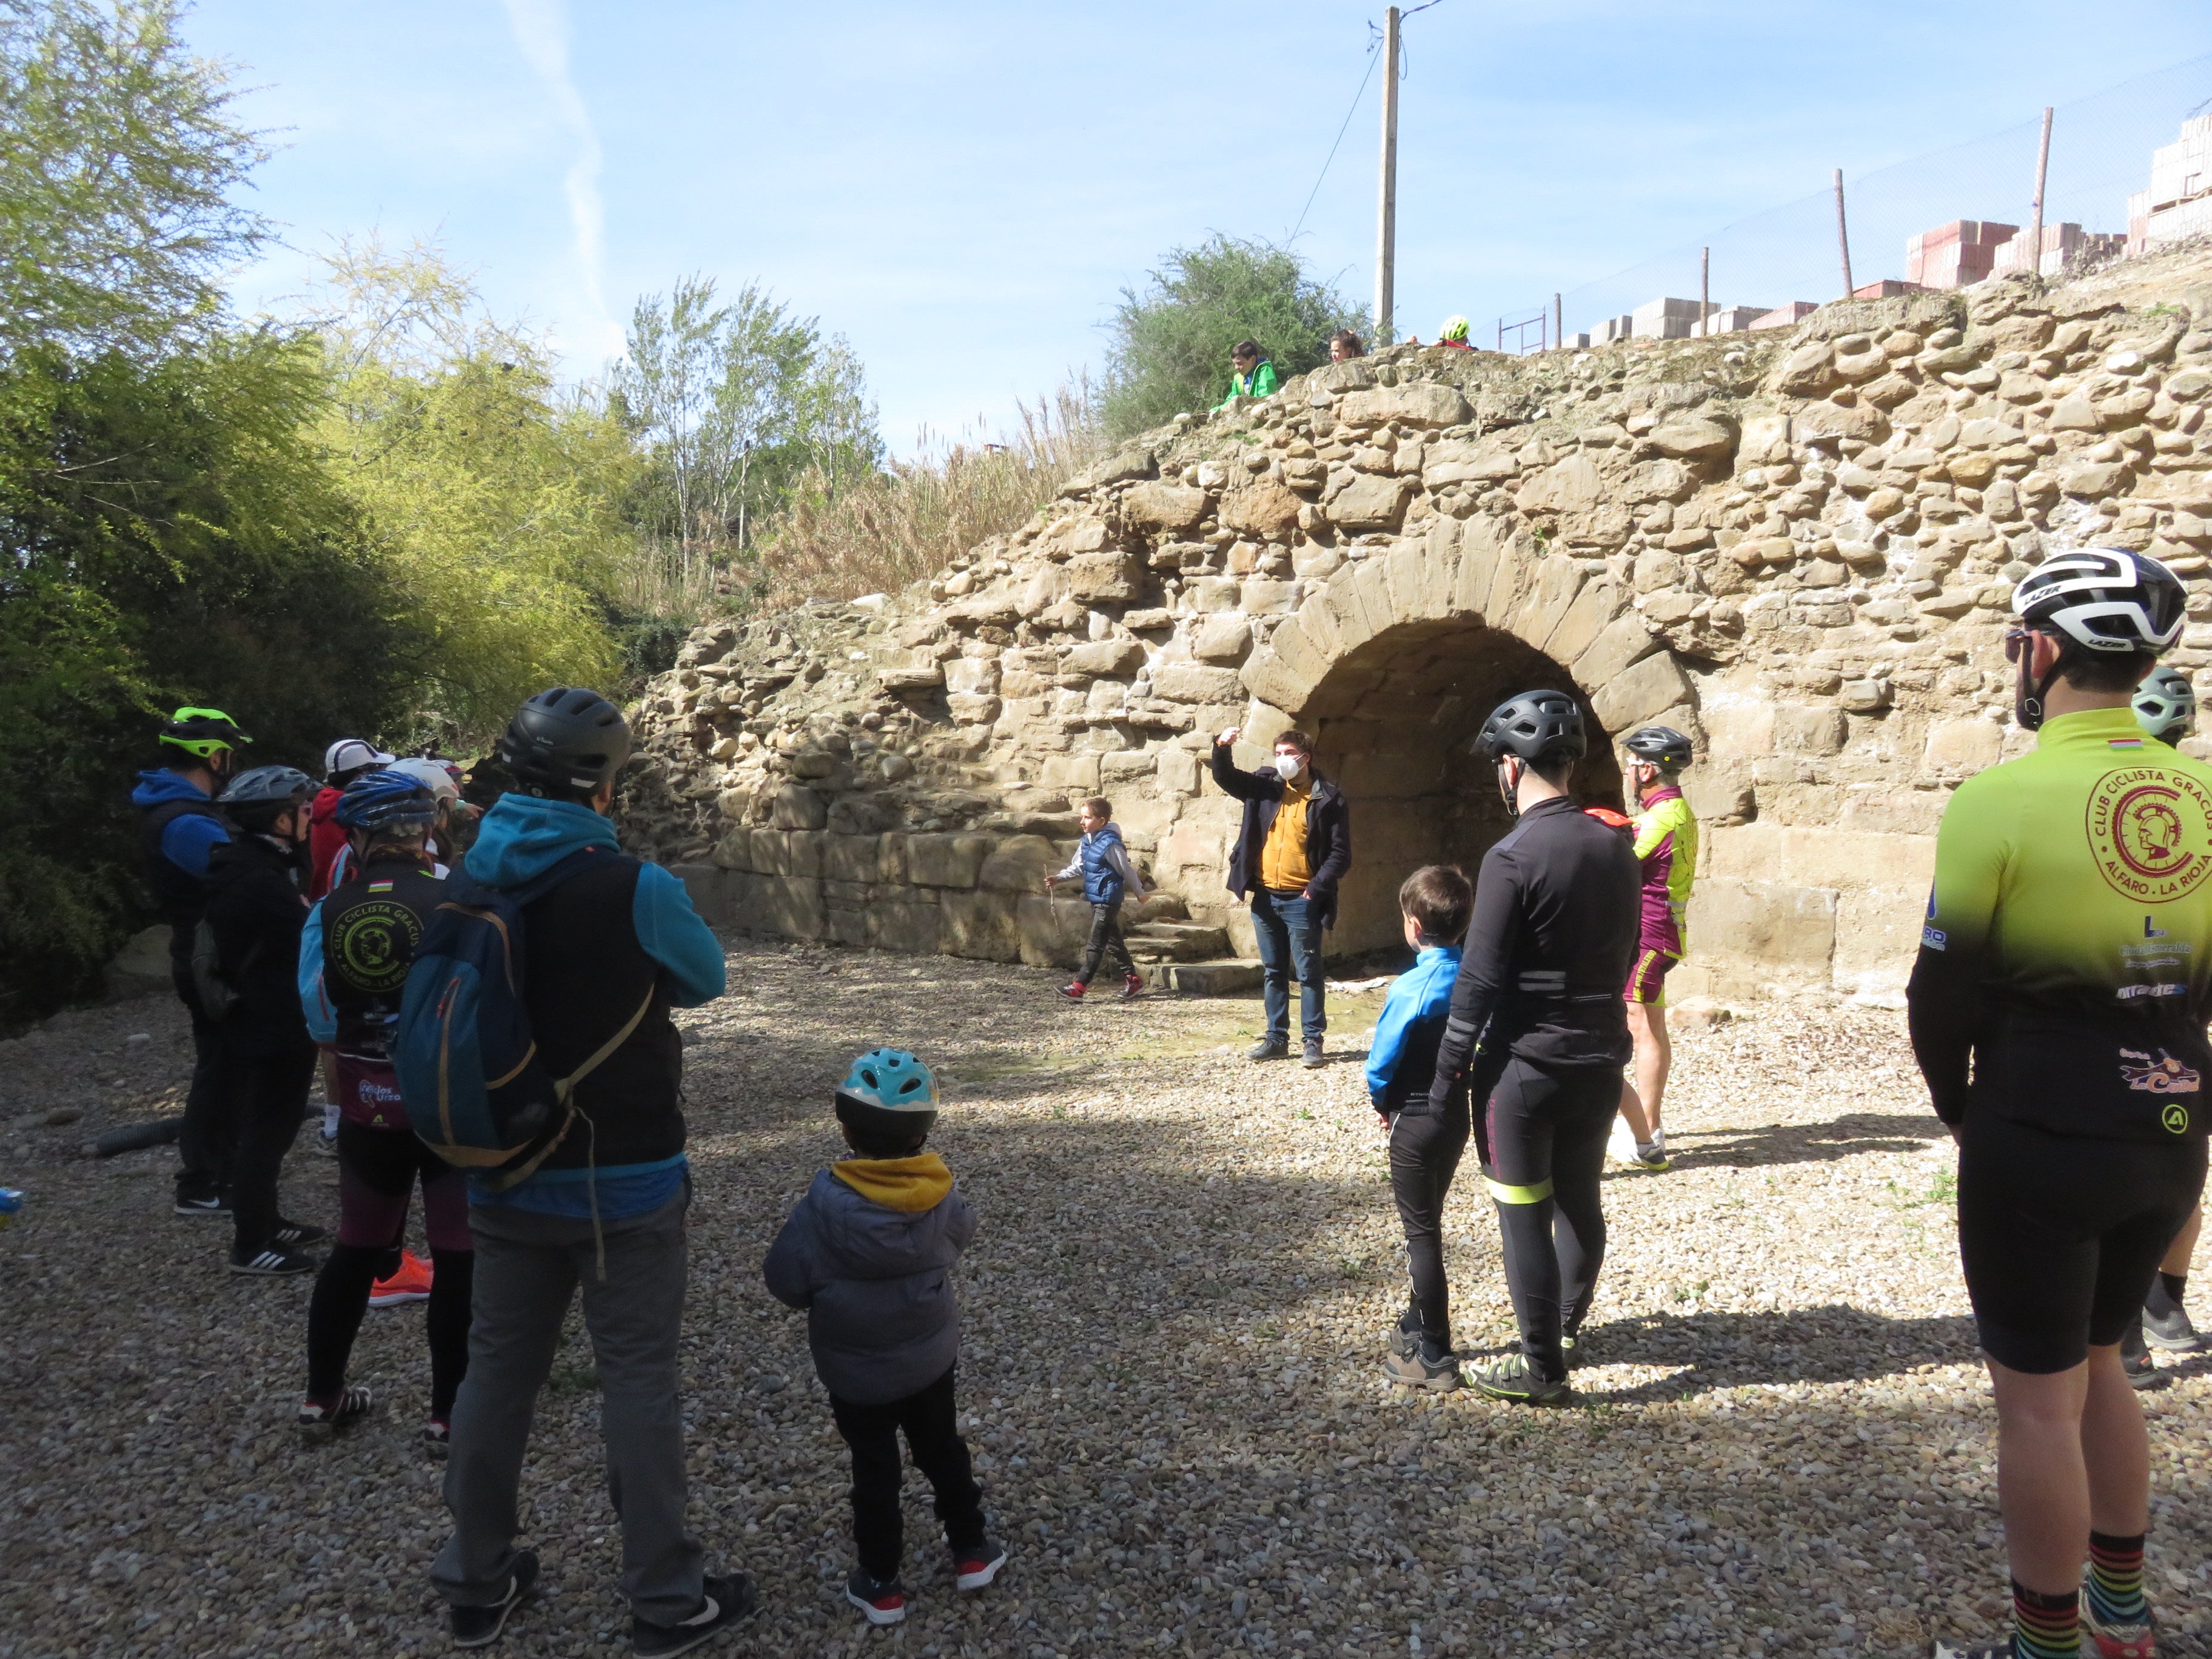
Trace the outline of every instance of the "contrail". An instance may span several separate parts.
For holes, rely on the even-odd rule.
[[[586,105],[572,76],[569,60],[569,27],[564,0],[502,0],[518,46],[550,94],[558,118],[574,137],[578,149],[565,177],[564,188],[586,295],[599,329],[611,336],[615,328],[606,313],[603,290],[604,206],[599,184],[604,155]]]

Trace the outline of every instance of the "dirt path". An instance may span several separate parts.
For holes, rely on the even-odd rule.
[[[752,1655],[1074,1656],[1144,1649],[1187,1654],[1708,1653],[1755,1656],[1924,1653],[1928,1634],[1993,1632],[2005,1580],[1995,1523],[1992,1431],[1950,1240],[1951,1152],[1925,1111],[1895,1015],[1781,1010],[1680,1038],[1669,1120],[1678,1170],[1607,1182],[1613,1250],[1592,1322],[1585,1409],[1540,1414],[1388,1389],[1376,1375],[1383,1331],[1403,1301],[1401,1254],[1355,1054],[1380,998],[1335,1009],[1334,1064],[1319,1073],[1243,1063],[1257,1005],[1211,1001],[1058,1006],[1046,975],[977,963],[738,943],[728,999],[686,1018],[696,1194],[686,1362],[695,1523],[712,1554],[760,1577],[764,1615],[717,1651]],[[0,1054],[0,1182],[30,1192],[26,1218],[0,1237],[0,1655],[414,1655],[446,1650],[422,1569],[445,1533],[438,1471],[416,1449],[428,1375],[418,1307],[370,1314],[356,1364],[389,1407],[331,1448],[293,1437],[308,1284],[240,1281],[221,1273],[222,1228],[169,1216],[167,1150],[97,1163],[78,1154],[94,1131],[141,1114],[183,1070],[184,1028],[173,1004],[155,999],[66,1017]],[[765,1295],[758,1266],[775,1225],[834,1146],[826,1094],[851,1053],[882,1041],[912,1046],[956,1082],[937,1141],[984,1220],[963,1273],[963,1407],[994,1515],[1017,1553],[991,1592],[957,1598],[921,1495],[908,1490],[911,1618],[896,1638],[865,1636],[838,1595],[848,1564],[844,1462],[795,1316]],[[601,1483],[591,1353],[573,1329],[541,1408],[525,1496],[544,1586],[497,1650],[519,1656],[626,1651],[612,1517]],[[2203,1653],[2212,1620],[2203,1360],[2154,1391],[2153,1584],[2173,1653]],[[1462,1346],[1492,1350],[1511,1334],[1492,1220],[1471,1171],[1455,1194],[1449,1252]],[[287,1165],[287,1212],[334,1220],[332,1166],[301,1149]]]

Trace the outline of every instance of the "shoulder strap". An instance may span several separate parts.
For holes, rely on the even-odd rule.
[[[556,1097],[565,1103],[575,1086],[616,1052],[635,1031],[648,1011],[658,988],[658,976],[648,988],[644,999],[626,1022],[598,1049],[570,1073],[555,1082]]]

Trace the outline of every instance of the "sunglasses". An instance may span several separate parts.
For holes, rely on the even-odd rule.
[[[2008,632],[2004,637],[2003,643],[2007,663],[2016,665],[2032,650],[2033,643],[2037,635],[2033,630],[2015,629]]]

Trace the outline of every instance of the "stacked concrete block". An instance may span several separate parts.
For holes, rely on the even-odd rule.
[[[1694,337],[1701,308],[1699,301],[1664,297],[1640,305],[1632,313],[1633,334],[1638,337],[1671,339]]]
[[[1708,334],[1742,331],[1754,326],[1759,319],[1770,313],[1771,308],[1758,306],[1717,307],[1707,319]]]
[[[1603,343],[1611,343],[1632,337],[1635,331],[1635,319],[1632,313],[1604,319],[1595,331],[1598,339]]]
[[[1819,308],[1812,302],[1793,301],[1777,307],[1754,319],[1746,325],[1748,329],[1758,330],[1794,327]]]
[[[1907,283],[1928,289],[1949,289],[1972,285],[1990,276],[1998,248],[2018,234],[2018,226],[1990,222],[1956,220],[1909,237],[1906,247]],[[1853,297],[1889,297],[1856,294]]]
[[[2185,121],[2175,143],[2153,151],[2149,186],[2128,198],[2129,226],[2127,252],[2138,255],[2154,246],[2212,231],[2212,113]]]
[[[1853,289],[1850,297],[1855,300],[1875,300],[1893,298],[1916,293],[1929,291],[1929,286],[1915,281],[1899,281],[1895,279],[1881,279],[1874,283],[1864,284]]]
[[[2057,277],[2073,268],[2118,254],[2124,251],[2127,239],[2123,235],[2086,233],[2079,223],[2044,226],[2040,261],[2032,259],[2027,233],[2022,232],[2001,246],[1992,274],[2000,275],[2033,269],[2045,276]]]

